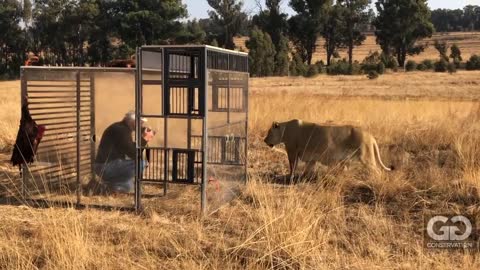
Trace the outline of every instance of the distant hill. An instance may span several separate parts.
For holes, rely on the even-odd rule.
[[[421,54],[416,56],[410,57],[407,59],[412,59],[416,61],[421,61],[425,59],[435,59],[439,58],[438,53],[433,46],[435,40],[444,40],[450,45],[455,43],[460,47],[464,61],[468,59],[473,54],[480,54],[480,32],[448,32],[444,33],[435,33],[432,38],[423,40],[420,42],[429,44],[428,48]],[[371,33],[369,33],[366,40],[362,46],[357,47],[354,51],[354,60],[362,61],[370,52],[381,51],[380,47],[376,43],[375,36]],[[313,62],[321,60],[326,61],[326,54],[323,46],[324,42],[324,38],[319,38],[317,42],[317,50],[313,57]],[[244,43],[248,40],[248,37],[236,37],[234,41],[237,47],[245,51],[248,51]],[[340,53],[341,57],[347,57],[346,50],[341,50]]]

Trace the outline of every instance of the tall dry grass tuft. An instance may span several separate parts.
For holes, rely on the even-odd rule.
[[[232,249],[232,255],[247,258],[256,258],[248,263],[264,267],[280,269],[296,269],[300,267],[313,267],[319,264],[317,256],[323,253],[334,233],[330,228],[323,225],[327,222],[333,222],[327,217],[341,215],[342,211],[340,195],[334,191],[322,190],[319,185],[311,187],[308,183],[293,187],[286,187],[270,188],[258,179],[252,179],[243,196],[251,200],[253,208],[257,209],[252,219],[257,220],[259,226],[239,245]]]
[[[2,117],[0,128],[0,151],[10,150],[12,144],[11,142],[15,140],[16,132],[17,132],[20,118],[20,94],[19,89],[20,85],[19,81],[14,81],[10,82],[2,82],[0,89],[0,114]]]

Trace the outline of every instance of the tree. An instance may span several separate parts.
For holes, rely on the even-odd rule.
[[[181,33],[179,33],[177,38],[176,39],[176,43],[179,44],[201,44],[205,43],[206,37],[206,33],[201,27],[197,20],[191,20],[193,21],[188,21],[182,24],[182,29]]]
[[[19,72],[19,67],[22,63],[25,57],[25,47],[26,47],[24,35],[20,26],[20,22],[23,17],[23,12],[20,3],[15,0],[2,0],[0,6],[0,74],[6,73],[10,77],[16,76]]]
[[[23,0],[22,3],[23,3],[22,8],[22,16],[24,27],[23,31],[22,31],[24,35],[27,48],[28,50],[31,46],[32,41],[30,36],[29,35],[29,31],[31,27],[32,17],[32,4],[30,0]]]
[[[69,62],[73,62],[80,66],[83,66],[87,60],[86,56],[85,45],[89,39],[91,34],[97,23],[97,19],[100,13],[98,4],[99,0],[80,0],[78,1],[71,1],[64,13],[61,27],[65,40],[69,44],[70,54]]]
[[[451,51],[450,58],[452,58],[453,62],[456,66],[457,68],[460,67],[460,64],[462,60],[463,60],[461,55],[461,51],[457,44],[453,44],[450,49]]]
[[[436,40],[434,44],[435,49],[439,52],[440,59],[442,59],[446,61],[447,63],[449,60],[449,59],[447,55],[448,48],[449,48],[448,44],[444,41],[440,41]]]
[[[316,43],[319,35],[325,22],[327,10],[332,4],[332,0],[290,0],[290,6],[297,14],[293,16],[288,20],[289,26],[289,34],[295,46],[296,53],[299,54],[302,60],[310,65],[312,61],[312,56],[316,49]]]
[[[355,46],[359,46],[365,41],[366,37],[361,31],[360,26],[367,23],[371,15],[367,9],[370,3],[370,0],[338,0],[337,2],[344,11],[340,13],[343,15],[344,26],[343,31],[344,41],[345,45],[348,49],[349,64],[352,65],[353,63],[353,50]]]
[[[466,69],[469,70],[480,70],[480,56],[473,54],[467,62],[466,65]]]
[[[36,54],[43,52],[46,64],[64,64],[64,60],[66,57],[66,52],[63,33],[61,31],[61,24],[63,20],[62,9],[70,2],[66,0],[36,0],[33,12],[33,24],[30,30],[30,35],[32,39],[31,50]]]
[[[205,31],[206,35],[206,40],[210,45],[215,40],[218,46],[218,40],[219,35],[223,30],[223,26],[219,25],[216,24],[212,19],[208,18],[203,18],[205,19],[199,19],[198,23],[201,28]]]
[[[273,44],[279,44],[282,35],[287,32],[288,29],[287,14],[281,12],[280,7],[282,0],[265,0],[266,10],[261,10],[259,14],[255,15],[252,19],[252,23],[257,26],[263,31],[268,33],[271,37]]]
[[[269,34],[275,47],[276,54],[275,57],[275,69],[274,74],[278,76],[283,76],[288,75],[288,63],[289,59],[288,56],[289,52],[288,39],[284,36],[288,30],[287,14],[281,12],[280,5],[283,0],[265,0],[266,10],[261,10],[259,14],[255,15],[252,19],[252,23],[257,26],[263,31]],[[260,7],[262,6],[258,3]]]
[[[464,7],[463,14],[463,28],[468,31],[472,31],[480,29],[480,6],[468,5]]]
[[[262,31],[255,26],[251,33],[250,38],[246,43],[246,45],[249,50],[249,68],[251,76],[258,76],[260,77],[273,75],[274,67],[275,49],[269,34]]]
[[[326,16],[326,20],[323,26],[322,30],[322,34],[325,41],[324,48],[325,46],[327,57],[327,65],[330,65],[332,56],[336,55],[338,49],[343,47],[345,43],[345,39],[344,35],[346,31],[345,28],[346,28],[344,18],[344,9],[340,5],[336,4],[328,9]]]
[[[234,49],[235,45],[233,39],[234,36],[238,34],[241,30],[243,25],[247,20],[247,16],[242,10],[243,2],[238,0],[207,0],[208,4],[214,9],[208,12],[210,18],[214,24],[218,26],[219,32],[217,32],[215,37],[220,45],[228,49]]]
[[[431,14],[427,4],[427,0],[418,0],[414,1],[408,0],[377,0],[376,5],[378,16],[374,22],[376,38],[382,49],[388,55],[393,54],[396,56],[400,66],[404,66],[407,55],[413,55],[421,53],[425,49],[425,45],[417,44],[417,41],[423,38],[431,37],[434,30],[431,20]]]
[[[27,25],[31,22],[32,18],[32,4],[30,0],[23,0],[23,20],[25,24],[26,25]]]
[[[45,59],[46,64],[56,64],[63,65],[70,64],[83,65],[89,60],[87,44],[96,44],[91,36],[99,35],[97,31],[101,23],[99,19],[101,16],[100,4],[105,0],[37,0],[34,7],[32,27],[28,28],[31,39],[31,50],[37,54],[41,52],[47,58]],[[108,36],[110,29],[104,27],[101,30],[103,36]]]
[[[275,67],[274,74],[277,76],[284,76],[288,75],[289,63],[289,50],[288,39],[283,35],[280,36],[279,44],[278,42],[276,48],[275,63]]]
[[[292,57],[292,59],[289,65],[289,71],[291,76],[304,76],[307,72],[307,66],[304,62],[301,57],[298,53],[294,53]]]
[[[432,22],[434,25],[437,32],[462,31],[472,31],[480,29],[480,7],[473,5],[468,5],[461,9],[437,9],[432,11]]]
[[[129,52],[124,55],[119,55],[120,50],[116,50],[112,44],[112,40],[117,40],[117,33],[115,25],[115,19],[112,20],[111,15],[113,12],[115,5],[112,1],[106,0],[97,0],[98,10],[98,14],[94,20],[95,24],[90,26],[90,30],[88,40],[88,47],[87,54],[88,60],[91,65],[105,65],[114,58],[121,58],[128,57],[130,52]]]
[[[366,20],[361,22],[358,28],[362,32],[372,31],[374,30],[373,25],[373,21],[375,20],[376,16],[375,11],[371,8],[369,8],[367,12],[366,10]]]
[[[452,10],[448,9],[437,9],[432,11],[431,15],[432,21],[437,32],[461,31],[464,29],[462,23],[463,25],[463,10],[459,9]]]
[[[117,31],[122,41],[132,48],[143,45],[162,44],[168,44],[173,42],[182,29],[182,23],[178,20],[187,16],[186,6],[177,0],[117,0],[112,11],[114,17],[115,23],[118,27]]]

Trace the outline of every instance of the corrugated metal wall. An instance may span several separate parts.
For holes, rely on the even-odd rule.
[[[87,182],[92,176],[92,166],[95,155],[95,143],[93,138],[95,125],[94,100],[94,76],[88,72],[59,70],[35,69],[22,69],[22,95],[28,99],[29,109],[33,119],[40,125],[44,125],[46,129],[44,136],[39,146],[35,163],[24,168],[24,187],[26,196],[57,193],[68,195],[77,194],[77,204],[80,199],[80,191],[81,183]]]

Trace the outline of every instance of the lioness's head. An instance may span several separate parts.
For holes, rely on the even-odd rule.
[[[268,146],[273,147],[276,145],[281,143],[283,139],[283,136],[285,127],[281,125],[277,122],[273,122],[273,123],[270,129],[269,130],[267,135],[264,141]]]

